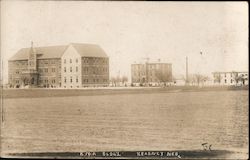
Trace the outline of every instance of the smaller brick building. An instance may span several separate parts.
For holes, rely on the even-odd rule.
[[[131,67],[131,73],[132,83],[135,84],[157,84],[163,82],[172,82],[172,64],[168,63],[164,63],[160,62],[151,63],[145,62],[147,63],[136,64],[132,64]]]

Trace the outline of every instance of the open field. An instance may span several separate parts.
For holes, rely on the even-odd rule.
[[[2,126],[2,150],[3,154],[20,152],[70,152],[116,150],[114,151],[135,150],[202,150],[202,144],[206,142],[212,145],[212,149],[217,150],[227,150],[240,152],[240,156],[248,157],[248,91],[243,90],[237,91],[227,91],[225,90],[215,91],[183,92],[176,90],[158,92],[154,91],[147,93],[142,91],[131,94],[127,92],[120,94],[113,93],[100,95],[85,91],[81,91],[69,90],[69,93],[64,93],[68,96],[60,96],[63,92],[56,91],[50,95],[44,96],[45,91],[40,93],[36,90],[30,92],[19,90],[15,93],[12,89],[14,97],[9,92],[3,101],[5,120]],[[24,97],[20,96],[18,92],[23,92]],[[34,98],[28,98],[29,95]]]
[[[95,95],[126,94],[130,94],[147,93],[151,94],[152,93],[159,93],[180,92],[186,92],[213,91],[226,91],[247,90],[250,88],[247,86],[240,87],[230,86],[208,86],[204,87],[190,86],[170,86],[165,88],[157,87],[107,87],[91,88],[69,89],[51,89],[45,88],[23,89],[4,89],[2,94],[3,98],[24,98],[31,97],[29,98],[40,97],[57,97],[78,96],[91,96]]]

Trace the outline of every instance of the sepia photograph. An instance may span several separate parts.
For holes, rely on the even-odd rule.
[[[159,1],[89,1],[67,0],[62,1],[54,0],[22,0],[18,1],[0,0],[0,9],[1,88],[0,97],[1,107],[0,154],[2,158],[104,159],[249,159],[249,86],[248,82],[249,52],[249,38],[248,3],[244,1],[199,2],[191,1],[187,2]]]

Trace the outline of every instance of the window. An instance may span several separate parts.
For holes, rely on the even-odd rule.
[[[78,67],[76,67],[76,72],[78,72]]]
[[[70,77],[70,81],[72,84],[72,77]]]
[[[39,69],[39,73],[42,73],[43,70],[41,69]]]
[[[227,80],[225,78],[225,83],[227,83]]]
[[[55,72],[55,68],[52,68],[52,72]]]
[[[64,77],[64,81],[66,84],[67,81],[66,77]]]
[[[64,67],[64,72],[66,72],[66,67]]]
[[[55,64],[55,61],[53,60],[51,60],[51,64]]]
[[[78,63],[78,59],[76,59],[76,63]]]
[[[78,84],[78,77],[76,77],[76,81]]]
[[[70,63],[72,63],[72,59],[70,59]]]
[[[53,78],[52,83],[55,83],[55,80]]]
[[[231,83],[233,83],[233,80],[231,78]]]
[[[72,72],[72,67],[70,67],[70,72]]]
[[[64,59],[64,63],[66,63],[66,59]]]
[[[44,72],[48,72],[48,68],[43,69],[46,71]]]

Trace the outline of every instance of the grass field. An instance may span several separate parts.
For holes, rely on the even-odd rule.
[[[3,154],[18,152],[46,152],[61,151],[78,152],[82,151],[135,150],[197,150],[202,149],[201,144],[206,142],[212,145],[212,149],[231,150],[242,153],[243,157],[248,155],[248,91],[225,91],[178,92],[151,92],[150,94],[141,92],[132,94],[128,93],[118,94],[108,94],[87,96],[83,94],[79,96],[75,96],[73,92],[65,97],[60,95],[34,96],[34,92],[29,92],[32,98],[17,96],[8,97],[3,100],[5,120],[2,126],[2,150]]]

